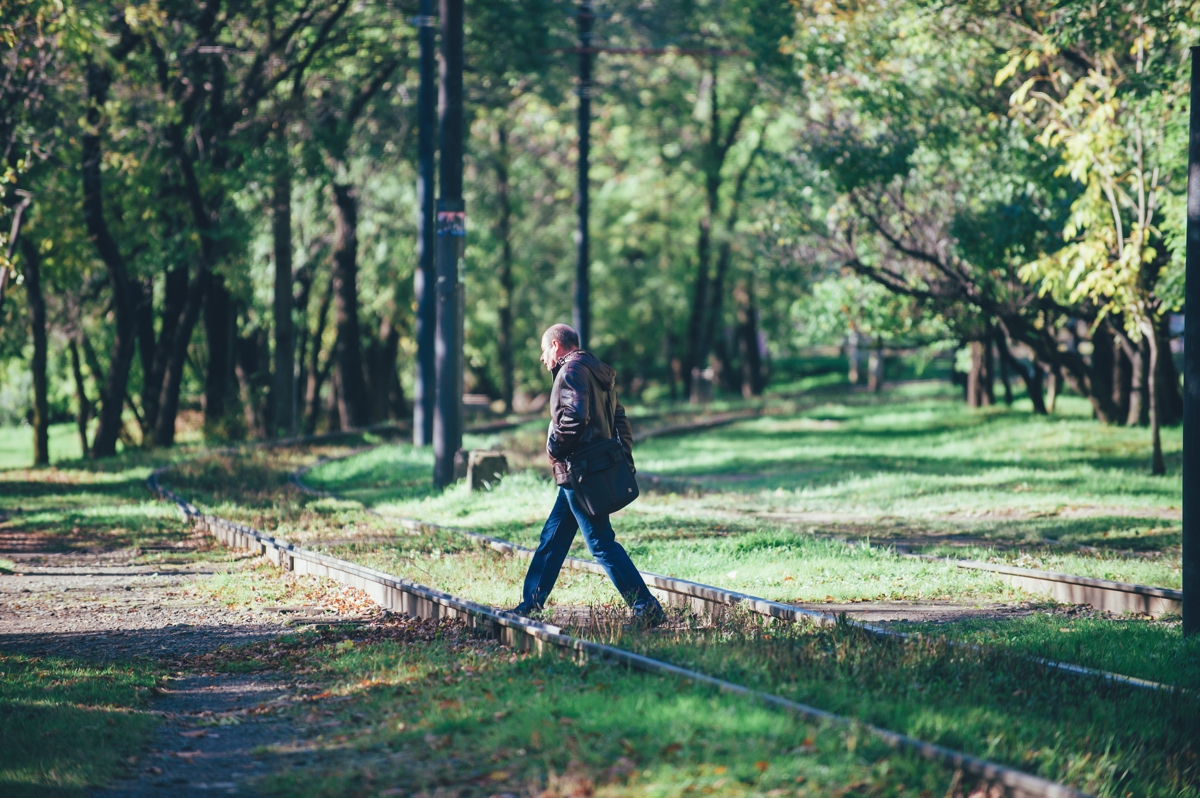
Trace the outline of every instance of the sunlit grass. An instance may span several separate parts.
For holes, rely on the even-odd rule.
[[[759,617],[733,614],[716,628],[640,634],[614,630],[600,637],[658,658],[755,687],[1016,767],[1103,797],[1200,795],[1200,700],[1195,693],[1138,690],[1048,670],[1021,656],[1029,650],[996,645],[971,650],[936,637],[906,641],[881,640],[847,624],[830,627],[771,623]],[[1181,680],[1191,689],[1200,686],[1193,668]]]
[[[881,796],[964,795],[950,787],[955,776],[946,768],[895,752],[862,731],[799,721],[786,714],[672,678],[633,672],[598,660],[581,665],[553,656],[516,655],[491,643],[466,639],[446,629],[418,640],[344,642],[317,647],[306,659],[308,678],[320,680],[345,701],[305,720],[318,725],[303,739],[268,751],[275,757],[303,757],[304,766],[291,765],[257,785],[270,794],[325,796],[384,792],[397,786],[409,794],[484,796],[500,794],[548,795],[665,796],[698,793],[726,796],[822,796],[852,793]]]

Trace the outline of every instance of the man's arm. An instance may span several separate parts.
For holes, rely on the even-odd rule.
[[[614,432],[619,438],[630,466],[632,470],[636,473],[632,452],[633,446],[633,436],[631,424],[622,405],[618,401],[614,414]]]
[[[590,391],[587,382],[586,369],[573,363],[567,363],[560,375],[562,383],[559,389],[559,403],[547,442],[547,452],[554,459],[563,460],[573,451],[586,428],[589,416]]]

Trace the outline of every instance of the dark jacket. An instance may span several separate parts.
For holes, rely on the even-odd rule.
[[[632,430],[624,409],[617,399],[615,370],[586,351],[575,350],[562,357],[553,371],[554,379],[550,402],[551,417],[546,448],[553,467],[556,483],[561,486],[570,484],[564,460],[585,444],[618,435],[632,468]]]

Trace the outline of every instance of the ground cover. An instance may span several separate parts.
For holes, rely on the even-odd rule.
[[[1169,694],[1146,694],[1045,671],[1018,656],[1030,650],[994,645],[977,652],[929,640],[908,648],[847,632],[776,626],[766,633],[727,627],[714,631],[697,630],[677,637],[622,638],[620,642],[670,660],[890,728],[992,758],[1106,795],[1188,794],[1195,751],[1185,742],[1197,731],[1186,724],[1195,707],[1182,706]],[[464,541],[436,533],[411,535],[392,530],[391,536],[403,539],[411,560],[395,557],[388,568],[423,582],[447,578],[463,568]],[[367,539],[343,545],[340,555],[380,563],[389,555],[388,528],[367,515],[340,527],[340,532],[384,538],[384,546]],[[480,579],[514,584],[522,572],[521,563],[481,552],[472,553],[486,558],[460,583],[459,594],[481,598]],[[318,500],[307,505],[307,513],[358,513],[347,503]],[[381,724],[372,721],[366,744],[385,763],[393,749],[370,737]],[[345,769],[326,763],[333,790],[345,788]],[[1167,657],[1147,677],[1159,679],[1174,662]],[[250,482],[225,464],[219,470],[235,477],[234,485]],[[1175,683],[1200,688],[1188,674],[1175,674]],[[1174,644],[1170,640],[1146,643],[1145,649],[1159,650]],[[1134,631],[1168,626],[1143,624]],[[1088,647],[1073,653],[1087,660]],[[376,764],[370,772],[386,771],[385,764]],[[1111,635],[1109,645],[1120,644],[1120,638]],[[260,467],[286,471],[267,462]],[[411,749],[399,759],[414,759]],[[604,581],[589,577],[602,590]],[[442,552],[434,558],[428,546]],[[415,470],[420,457],[411,455]],[[1127,787],[1123,792],[1105,784]]]
[[[1200,639],[1184,640],[1178,620],[1151,622],[1135,618],[1115,618],[1083,608],[1073,612],[1035,612],[1016,618],[972,618],[940,623],[907,623],[895,625],[898,630],[948,637],[965,643],[1004,648],[1020,654],[1068,662],[1085,662],[1095,668],[1159,682],[1200,689]]]
[[[1023,596],[990,575],[906,560],[893,553],[898,542],[916,550],[1166,586],[1179,585],[1178,430],[1168,430],[1169,463],[1176,473],[1162,480],[1144,475],[1144,431],[1102,427],[1067,405],[1065,418],[1038,418],[1020,409],[971,412],[924,385],[884,400],[859,396],[789,417],[770,417],[688,436],[646,441],[638,446],[639,465],[670,455],[677,470],[689,469],[691,452],[749,451],[760,463],[778,464],[788,449],[805,452],[792,468],[816,461],[827,471],[822,487],[751,491],[735,480],[708,491],[651,492],[614,520],[621,538],[642,568],[788,601],[920,600],[1020,601]],[[428,455],[407,447],[387,447],[315,468],[305,480],[389,512],[466,527],[532,546],[554,488],[531,474],[516,474],[491,493],[473,495],[459,488],[432,497],[427,486]],[[1058,610],[1043,616],[1046,633],[1024,647],[1058,652],[1067,661],[1175,684],[1182,676],[1175,664],[1189,657],[1176,621],[1094,622],[1110,631],[1103,644],[1079,645]],[[885,449],[894,428],[909,429],[907,448],[944,461],[936,472],[911,475]],[[863,451],[879,442],[885,450],[875,471],[862,475],[839,453]],[[402,565],[386,560],[383,546],[365,545],[352,555],[382,567]],[[831,432],[824,416],[834,413],[859,420],[849,444],[845,425]],[[743,444],[743,428],[785,429]],[[891,488],[910,504],[907,517],[895,516]],[[521,566],[501,563],[506,582],[517,585]],[[970,460],[978,457],[1002,461],[1001,466],[974,468]],[[834,511],[848,495],[850,524]],[[960,460],[973,470],[972,482],[958,478]],[[780,507],[807,519],[787,524]],[[605,584],[586,576],[604,602]],[[558,601],[596,600],[559,594]],[[1049,645],[1045,637],[1064,637],[1063,645]],[[1017,644],[1017,637],[1001,636],[993,641]],[[941,482],[934,498],[927,497],[933,482]],[[1072,538],[1092,549],[1068,546]],[[587,557],[577,540],[574,553]],[[991,517],[980,513],[991,502]],[[849,547],[831,536],[857,543]]]
[[[723,795],[967,795],[971,782],[938,766],[895,753],[869,736],[808,723],[697,687],[596,662],[583,668],[555,657],[518,656],[491,643],[467,637],[453,626],[431,634],[400,620],[400,628],[418,631],[392,636],[350,629],[336,636],[307,634],[224,652],[216,668],[230,672],[284,665],[312,692],[320,687],[325,704],[290,703],[304,733],[258,750],[259,757],[282,757],[288,768],[259,779],[258,790],[286,795],[427,794],[491,795],[499,793],[566,795],[663,795],[690,792]],[[221,455],[187,464],[170,474],[173,486],[190,497],[211,500],[222,514],[235,510],[234,498],[246,497],[242,517],[262,523],[282,518],[292,534],[353,536],[371,528],[372,519],[356,506],[287,494],[285,475],[299,453],[250,452],[237,458]],[[290,599],[287,589],[269,581],[269,567],[218,576],[203,588],[234,611]],[[424,549],[462,547],[461,537],[411,536]]]
[[[19,539],[52,549],[122,548],[145,547],[148,553],[156,549],[175,547],[187,537],[187,532],[178,522],[178,513],[147,490],[144,482],[154,467],[185,455],[182,451],[162,455],[131,451],[116,459],[98,462],[77,460],[60,462],[51,468],[0,468],[0,540]]]
[[[437,796],[538,795],[547,796],[634,795],[897,796],[967,795],[968,785],[943,767],[901,755],[861,732],[799,721],[787,715],[670,678],[639,673],[596,660],[582,666],[556,656],[519,655],[490,641],[473,638],[453,624],[401,622],[401,633],[374,637],[357,633],[339,640],[298,639],[295,650],[305,680],[323,685],[330,698],[320,711],[298,703],[292,711],[307,717],[308,735],[259,753],[288,757],[292,766],[262,779],[256,786],[267,794],[314,796],[373,795]]]
[[[1068,784],[1102,798],[1125,796],[1200,796],[1200,698],[1196,694],[1138,690],[1046,670],[1005,647],[965,648],[938,638],[884,641],[846,623],[831,627],[766,622],[758,616],[732,615],[713,628],[636,634],[614,626],[598,636],[617,645],[899,731]]]
[[[85,787],[103,783],[127,772],[124,760],[139,753],[149,741],[160,719],[149,712],[151,692],[164,674],[160,666],[145,661],[97,662],[62,656],[38,656],[0,651],[0,793],[10,796],[82,795]]]
[[[19,426],[0,426],[0,469],[28,467],[33,459],[32,446],[32,429],[24,425]],[[83,455],[76,425],[68,423],[50,424],[48,431],[50,460],[54,462],[78,459]]]
[[[662,501],[651,495],[613,518],[621,541],[642,569],[706,582],[785,601],[838,601],[931,599],[984,601],[1019,600],[1021,595],[993,575],[899,557],[891,549],[873,546],[854,546],[801,534],[770,521],[715,516],[692,508],[684,498]],[[435,496],[421,477],[428,472],[428,453],[405,446],[381,448],[346,460],[324,464],[306,475],[306,483],[372,506],[380,512],[467,528],[530,546],[536,545],[543,521],[557,490],[549,480],[532,473],[513,474],[492,491],[472,493],[461,485]],[[582,538],[575,540],[574,554],[587,557]]]
[[[648,440],[637,447],[638,468],[659,477],[663,490],[653,491],[619,517],[630,542],[670,536],[663,530],[669,519],[680,521],[670,533],[691,539],[780,529],[790,541],[800,532],[817,537],[838,537],[914,551],[983,559],[1166,587],[1179,586],[1179,430],[1168,430],[1166,446],[1173,475],[1158,479],[1145,473],[1145,431],[1096,425],[1065,397],[1058,417],[1042,418],[1021,410],[970,411],[930,386],[913,386],[888,399],[857,395],[789,416],[774,415],[692,435]],[[431,499],[421,452],[370,453],[345,463],[331,463],[313,471],[309,480],[389,512],[459,520],[467,526],[529,538],[553,489],[500,492],[489,499],[453,494]]]

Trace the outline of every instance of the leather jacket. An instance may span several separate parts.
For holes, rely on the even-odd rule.
[[[556,485],[570,485],[565,459],[581,447],[595,440],[619,437],[629,463],[633,467],[632,444],[632,429],[624,409],[617,399],[615,370],[587,351],[575,350],[561,357],[553,371],[554,379],[549,405],[551,413],[546,449],[553,467]]]

